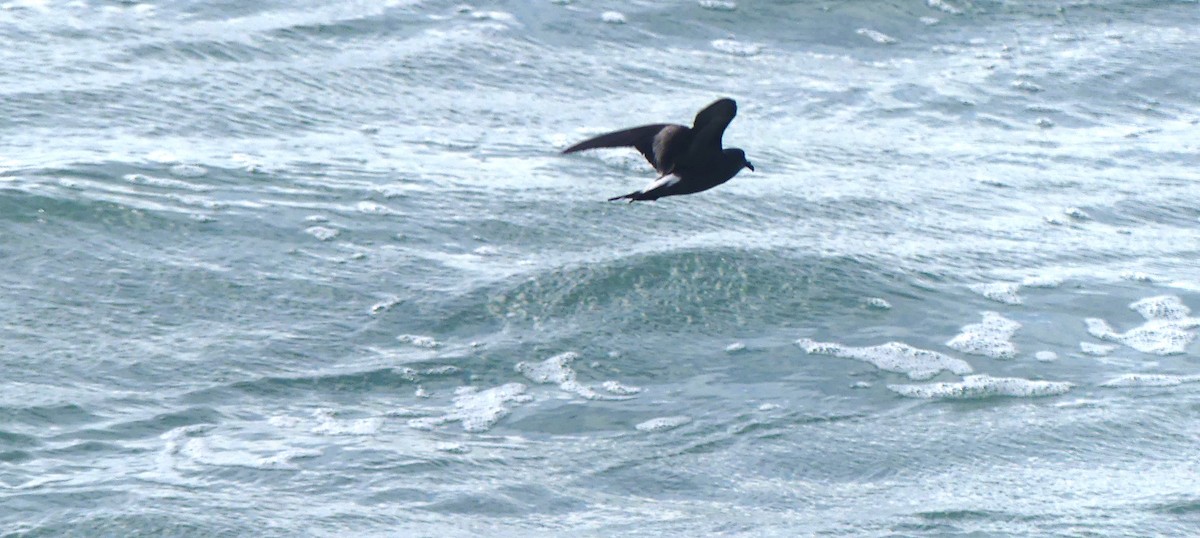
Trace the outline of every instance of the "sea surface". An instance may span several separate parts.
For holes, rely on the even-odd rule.
[[[0,4],[0,534],[7,536],[523,537],[528,536],[1194,536],[1200,534],[1200,36],[1200,6],[1194,1],[1041,0],[783,1],[750,0],[264,1],[9,0]],[[560,155],[562,148],[597,133],[647,123],[689,123],[699,109],[723,95],[738,99],[739,114],[724,136],[758,168],[706,193],[633,204],[604,202],[653,181],[655,172],[631,149]]]

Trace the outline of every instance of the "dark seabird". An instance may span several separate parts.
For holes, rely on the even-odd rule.
[[[635,147],[660,174],[659,178],[639,191],[609,199],[609,201],[627,199],[631,202],[638,200],[655,200],[661,197],[696,193],[715,187],[731,179],[744,167],[754,171],[754,167],[746,158],[743,150],[735,148],[722,149],[722,134],[736,115],[737,106],[733,99],[721,98],[697,113],[692,128],[676,124],[652,124],[608,133],[583,141],[564,150],[563,154],[596,148]]]

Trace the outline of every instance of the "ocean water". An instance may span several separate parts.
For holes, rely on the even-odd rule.
[[[1091,0],[764,1],[192,1],[11,0],[0,5],[0,533],[21,536],[1184,536],[1200,534],[1200,253],[1200,7],[1196,2]],[[603,201],[652,181],[655,173],[630,149],[559,155],[568,144],[607,130],[663,121],[684,122],[721,95],[737,98],[741,112],[725,134],[758,167],[709,192],[630,205]]]

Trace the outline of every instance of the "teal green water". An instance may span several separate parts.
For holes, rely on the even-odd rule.
[[[12,536],[1179,536],[1200,534],[1200,343],[1200,270],[1200,148],[1197,144],[1200,18],[1195,2],[638,2],[178,2],[146,3],[45,0],[0,4],[0,529]],[[725,94],[740,102],[725,142],[745,149],[757,168],[710,192],[634,205],[604,203],[651,181],[655,174],[633,150],[559,155],[569,144],[603,131],[650,122],[689,122],[697,109]]]

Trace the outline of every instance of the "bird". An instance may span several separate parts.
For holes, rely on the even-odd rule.
[[[742,149],[722,147],[722,135],[736,114],[737,106],[732,98],[721,98],[710,104],[697,114],[691,128],[677,124],[652,124],[606,133],[578,143],[562,151],[563,155],[598,148],[633,147],[643,155],[661,176],[640,190],[607,200],[649,201],[668,196],[691,194],[707,190],[727,182],[745,168],[755,170]]]

